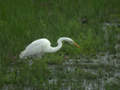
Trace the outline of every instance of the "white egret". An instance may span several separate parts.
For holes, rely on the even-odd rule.
[[[25,48],[25,50],[20,53],[19,57],[22,59],[26,59],[28,57],[35,57],[39,58],[45,53],[53,53],[59,50],[62,46],[62,41],[65,41],[69,43],[74,45],[79,48],[79,45],[70,38],[66,37],[62,37],[57,40],[58,45],[56,47],[52,47],[50,41],[49,40],[45,38],[39,39],[34,41]]]

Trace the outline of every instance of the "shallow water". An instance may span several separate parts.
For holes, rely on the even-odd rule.
[[[87,90],[106,90],[105,88],[106,84],[108,84],[112,82],[116,82],[116,84],[119,84],[120,80],[119,81],[118,76],[120,79],[120,60],[119,56],[114,55],[110,55],[107,51],[103,56],[98,55],[94,58],[90,58],[90,59],[84,57],[84,58],[75,59],[71,59],[65,62],[60,66],[54,65],[49,65],[49,69],[54,77],[53,77],[49,80],[49,84],[53,84],[57,86],[58,83],[61,82],[59,88],[61,90],[80,90],[78,89]],[[62,73],[62,77],[61,75]],[[50,90],[52,90],[51,88]]]

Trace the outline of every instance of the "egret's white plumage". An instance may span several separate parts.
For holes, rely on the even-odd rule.
[[[20,53],[19,57],[22,59],[29,57],[40,57],[45,53],[52,53],[58,51],[62,46],[62,41],[67,41],[68,43],[76,45],[78,47],[80,46],[76,44],[78,43],[76,43],[70,38],[66,37],[62,37],[57,40],[58,45],[56,47],[52,47],[50,41],[49,40],[45,38],[39,39],[34,41],[25,48],[25,50]]]

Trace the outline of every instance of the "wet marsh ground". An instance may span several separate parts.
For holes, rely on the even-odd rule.
[[[14,0],[6,0],[4,1],[0,0],[0,39],[1,43],[0,44],[0,90],[120,90],[119,82],[120,84],[120,21],[119,16],[120,18],[120,11],[119,0],[98,0],[100,1],[92,0],[93,1],[87,0],[79,0],[75,2],[74,0],[31,0],[27,1],[23,0],[18,1]],[[80,45],[80,50],[74,47],[65,43],[60,51],[56,53],[52,54],[46,54],[42,59],[34,60],[20,60],[19,57],[20,52],[31,42],[39,38],[48,38],[51,42],[53,47],[57,45],[56,41],[60,36],[65,36],[70,37],[74,40]]]
[[[12,84],[4,84],[1,90],[22,90],[20,89],[25,90],[119,90],[120,88],[119,84],[120,82],[120,53],[115,55],[107,53],[105,53],[99,54],[93,57],[93,58],[85,56],[81,56],[74,59],[67,59],[62,62],[64,63],[47,63],[47,73],[44,74],[42,72],[40,73],[40,68],[39,68],[35,65],[40,65],[35,63],[38,63],[38,61],[34,61],[33,65],[28,65],[28,63],[25,63],[29,66],[25,66],[28,68],[22,68],[28,70],[27,73],[24,72],[25,76],[22,76],[24,83],[22,81],[21,83],[19,82]],[[23,70],[19,69],[21,68],[20,66],[17,70],[16,80],[20,79],[19,78],[23,72]],[[42,80],[39,78],[44,77],[42,76],[47,77]],[[15,72],[14,68],[13,69],[11,72]],[[41,80],[43,82],[41,82],[37,81],[37,80]],[[31,73],[28,73],[28,71],[31,71]],[[42,68],[41,68],[42,70],[44,69]],[[36,69],[33,69],[34,68]],[[47,74],[49,75],[46,75]]]

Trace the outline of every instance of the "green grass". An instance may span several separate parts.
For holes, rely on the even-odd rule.
[[[104,8],[108,7],[104,5],[108,2],[102,1],[102,0],[98,2],[95,0],[89,1],[89,0],[85,2],[83,0],[75,2],[71,0],[70,2],[69,0],[63,1],[52,1],[54,0],[49,1],[45,0],[46,1],[41,0],[40,2],[39,0],[33,1],[32,0],[26,1],[17,1],[12,0],[11,2],[7,1],[1,2],[0,8],[2,13],[0,15],[0,26],[1,34],[0,32],[1,46],[1,51],[4,51],[6,55],[11,54],[14,56],[19,55],[20,51],[24,49],[24,47],[34,40],[40,38],[44,37],[49,39],[54,47],[56,44],[57,39],[62,36],[67,36],[73,38],[76,42],[80,44],[81,48],[79,50],[73,47],[68,47],[70,46],[65,45],[65,48],[60,51],[65,52],[69,52],[72,54],[83,53],[83,54],[87,53],[88,54],[92,52],[92,53],[96,53],[98,49],[98,51],[103,51],[105,50],[104,43],[104,38],[101,38],[104,36],[104,32],[102,31],[102,27],[103,21],[102,23],[99,21],[103,19],[100,17],[104,17],[105,11],[104,13]],[[80,18],[84,16],[87,16],[89,24],[83,25],[82,26],[81,22]],[[67,47],[69,48],[65,51],[63,50]],[[115,29],[114,31],[111,32],[115,32]],[[119,32],[118,30],[117,33]],[[55,33],[54,35],[52,34]]]
[[[120,12],[118,10],[120,9],[119,4],[118,5],[119,0],[114,1],[110,0],[98,0],[100,1],[94,0],[76,0],[78,1],[70,0],[18,0],[20,1],[12,0],[4,0],[6,1],[1,0],[0,3],[0,42],[0,77],[4,77],[0,79],[0,87],[1,87],[5,84],[21,84],[26,85],[25,81],[30,80],[28,84],[36,87],[39,86],[38,83],[42,83],[48,75],[45,75],[49,73],[49,72],[47,68],[47,64],[56,64],[58,65],[64,62],[64,56],[68,56],[71,58],[78,56],[81,54],[86,55],[95,55],[96,53],[106,51],[115,52],[114,47],[117,41],[115,37],[120,32],[119,28],[110,27],[108,31],[109,36],[109,40],[108,41],[110,45],[109,46],[105,46],[104,32],[102,28],[104,22],[111,19],[111,15],[119,15]],[[63,48],[58,52],[51,55],[50,54],[43,58],[43,61],[33,61],[35,62],[32,67],[28,67],[30,66],[24,62],[24,63],[19,62],[19,55],[22,50],[31,42],[39,38],[47,38],[51,41],[52,45],[52,46],[56,46],[58,44],[56,42],[58,38],[63,36],[70,37],[74,40],[80,45],[80,49],[77,48],[72,46],[65,43],[64,44]],[[81,23],[81,18],[85,16],[87,16],[88,19],[88,23],[84,24]],[[18,76],[16,75],[17,71],[17,69],[19,69],[21,74]],[[9,72],[10,67],[14,68],[14,72]],[[114,16],[114,18],[118,18],[120,16]],[[114,11],[116,12],[112,12],[112,10]],[[34,73],[35,75],[31,74]]]

